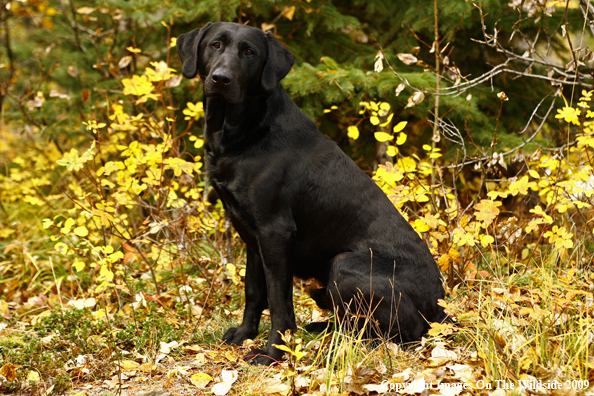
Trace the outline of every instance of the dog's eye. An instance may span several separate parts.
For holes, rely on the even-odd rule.
[[[253,50],[249,49],[247,50],[246,50],[245,54],[248,55],[252,55],[254,54]]]
[[[212,46],[217,49],[219,49],[221,45],[220,42],[215,42],[211,44],[213,45]]]

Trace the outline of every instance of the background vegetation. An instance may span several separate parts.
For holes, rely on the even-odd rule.
[[[134,1],[112,0],[0,0],[0,355],[0,392],[25,394],[129,392],[160,382],[166,392],[191,391],[220,394],[379,392],[422,393],[424,384],[467,384],[466,394],[515,383],[514,394],[543,391],[522,380],[560,381],[566,394],[584,391],[594,379],[593,271],[594,117],[592,99],[594,7],[584,0],[458,0],[378,1],[270,0]],[[418,347],[404,350],[389,342],[368,343],[345,331],[313,336],[303,330],[287,338],[289,360],[269,369],[249,367],[239,359],[250,347],[232,348],[218,343],[223,330],[241,319],[245,260],[243,245],[225,217],[221,204],[209,201],[202,157],[202,92],[199,80],[182,80],[174,39],[180,34],[216,20],[244,23],[272,31],[296,56],[296,64],[283,83],[298,105],[381,186],[428,244],[447,280],[446,310],[463,326],[435,325]],[[304,291],[313,283],[298,280],[295,295],[300,325],[325,317]]]

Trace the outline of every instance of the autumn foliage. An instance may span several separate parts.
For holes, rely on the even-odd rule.
[[[374,46],[365,32],[368,26],[329,3],[286,1],[278,6],[259,1],[237,6],[239,19],[274,31],[301,59],[284,82],[296,101],[366,170],[429,246],[445,278],[447,297],[441,303],[458,324],[435,324],[417,349],[403,350],[391,342],[367,343],[359,335],[337,332],[321,336],[284,334],[288,360],[271,372],[252,373],[240,360],[241,351],[218,344],[218,332],[241,317],[245,249],[209,188],[204,168],[200,82],[182,80],[174,39],[190,27],[190,6],[175,5],[141,25],[147,9],[117,2],[66,3],[0,0],[2,32],[6,34],[0,54],[0,311],[0,391],[56,391],[99,379],[121,387],[122,373],[166,374],[167,378],[187,377],[194,388],[224,395],[241,381],[254,393],[319,392],[388,392],[392,383],[407,394],[421,393],[418,383],[466,383],[476,392],[481,384],[535,379],[590,382],[594,379],[593,253],[594,249],[594,92],[585,72],[591,52],[558,44],[560,56],[570,56],[575,65],[564,64],[546,79],[548,63],[533,61],[534,69],[520,71],[537,82],[529,95],[534,108],[526,112],[517,87],[497,75],[465,77],[454,63],[456,52],[435,51],[425,27],[414,25],[419,43],[429,41],[426,48],[396,53],[391,44]],[[351,48],[364,47],[356,64],[336,53],[321,58],[303,45],[302,30],[293,29],[298,21],[339,36]],[[579,7],[506,3],[500,7],[515,11],[533,6],[542,11],[526,10],[535,24],[563,20],[570,32],[568,19]],[[296,310],[301,324],[327,317],[306,294],[303,281],[296,286]],[[484,46],[493,49],[502,44],[486,31],[483,9],[478,5],[467,11]],[[34,59],[18,59],[29,44],[21,36],[34,28],[57,38],[35,37]],[[195,5],[205,20],[209,7],[236,22],[235,11],[226,16],[223,6],[211,1]],[[52,50],[78,54],[70,64],[48,61]],[[191,368],[175,366],[173,356],[192,355],[196,365]],[[67,51],[52,42],[67,34],[71,35]],[[440,11],[457,22],[449,0]],[[61,356],[43,360],[40,352],[49,349]],[[77,333],[71,323],[83,323],[88,332]],[[528,59],[541,49],[534,47],[521,59]],[[438,93],[460,91],[437,101]],[[143,30],[156,40],[141,40]],[[456,25],[448,24],[454,43]],[[328,26],[333,15],[338,27]],[[492,92],[487,77],[496,81]]]

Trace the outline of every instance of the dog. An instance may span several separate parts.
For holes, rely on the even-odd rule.
[[[354,307],[366,309],[379,334],[402,343],[416,342],[430,328],[429,323],[447,320],[444,310],[436,303],[445,296],[441,274],[427,246],[372,179],[361,170],[333,141],[320,133],[314,122],[297,107],[280,83],[294,65],[294,57],[271,33],[240,24],[217,22],[178,36],[177,47],[182,63],[182,74],[190,80],[198,74],[203,83],[205,119],[204,123],[206,170],[213,187],[222,201],[226,212],[248,249],[245,282],[245,309],[242,323],[226,332],[223,337],[224,342],[238,345],[257,336],[261,315],[265,308],[270,310],[271,328],[268,343],[264,349],[254,349],[244,358],[256,364],[270,364],[282,359],[283,352],[273,345],[282,343],[281,332],[297,330],[292,298],[294,276],[306,279],[315,278],[326,286],[311,293],[321,309],[336,309],[338,316],[356,315]]]

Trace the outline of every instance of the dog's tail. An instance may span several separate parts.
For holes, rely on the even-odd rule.
[[[309,293],[312,299],[315,301],[319,308],[327,310],[333,310],[333,305],[332,300],[328,293],[327,288],[321,288],[315,289],[310,291]]]

